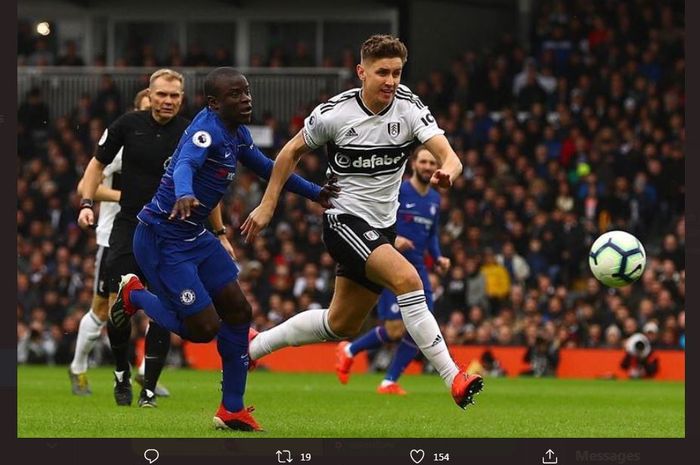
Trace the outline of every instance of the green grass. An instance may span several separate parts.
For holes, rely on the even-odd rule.
[[[347,386],[340,385],[333,374],[293,374],[254,372],[248,378],[246,403],[256,405],[255,417],[267,432],[256,434],[214,430],[211,419],[220,401],[220,373],[186,370],[165,370],[162,379],[174,395],[160,400],[158,409],[117,408],[113,402],[111,372],[107,369],[96,369],[89,372],[93,396],[80,398],[71,394],[66,368],[19,366],[18,371],[18,437],[293,437],[466,437],[470,438],[595,437],[685,437],[685,383],[672,382],[535,379],[514,378],[488,379],[476,405],[462,411],[455,406],[440,379],[435,376],[404,376],[401,385],[410,392],[406,397],[384,396],[374,393],[382,375],[354,375]]]

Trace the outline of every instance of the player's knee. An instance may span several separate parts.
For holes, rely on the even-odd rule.
[[[245,298],[240,304],[237,310],[237,316],[241,323],[249,323],[252,319],[252,307],[248,301]]]
[[[219,331],[220,323],[217,321],[207,321],[209,322],[204,322],[198,325],[195,330],[190,333],[192,333],[190,339],[193,342],[204,343],[212,341],[217,335]]]
[[[423,288],[421,279],[413,267],[406,267],[406,269],[401,270],[394,274],[392,280],[391,284],[393,287],[392,291],[398,295],[413,291],[418,290]]]
[[[347,338],[353,338],[360,335],[361,330],[362,326],[362,322],[357,323],[350,321],[341,321],[334,324],[330,323],[330,328],[333,333],[339,337],[344,339]]]

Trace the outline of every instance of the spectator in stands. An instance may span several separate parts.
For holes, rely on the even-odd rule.
[[[511,282],[507,269],[502,265],[498,263],[492,249],[488,246],[484,251],[484,260],[480,270],[484,277],[486,294],[492,311],[499,309],[501,304],[507,297],[510,290]]]
[[[45,66],[51,66],[55,64],[55,55],[50,49],[48,41],[43,38],[38,38],[34,43],[34,50],[29,56],[26,64],[30,66],[36,66],[40,67]]]
[[[37,87],[33,87],[27,92],[26,99],[20,105],[18,109],[18,123],[34,138],[40,137],[40,134],[44,134],[49,129],[49,110],[48,106],[45,102],[41,90]]]
[[[522,360],[530,366],[520,374],[523,376],[531,376],[535,377],[552,376],[556,376],[556,371],[559,361],[559,350],[557,344],[543,335],[539,335],[536,339],[534,345],[529,345]]]
[[[294,53],[290,59],[289,66],[298,67],[311,67],[315,66],[315,59],[311,54],[309,46],[306,41],[301,40],[296,43]]]
[[[74,40],[69,40],[64,43],[65,52],[63,55],[59,56],[56,62],[56,66],[84,66],[84,62],[82,58],[77,54],[77,46]]]

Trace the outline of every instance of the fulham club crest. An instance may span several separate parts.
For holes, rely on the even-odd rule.
[[[388,131],[389,135],[393,137],[397,137],[399,135],[400,131],[400,123],[398,122],[392,122],[388,123]]]

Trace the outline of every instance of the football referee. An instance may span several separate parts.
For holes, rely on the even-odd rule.
[[[123,148],[122,163],[120,210],[115,219],[109,242],[110,252],[107,264],[109,276],[110,304],[115,300],[121,274],[133,273],[144,279],[134,257],[132,247],[133,236],[137,223],[136,215],[151,198],[157,189],[167,161],[174,151],[190,120],[178,115],[182,102],[184,90],[184,79],[181,74],[169,69],[161,69],[151,74],[148,92],[151,102],[150,110],[130,112],[123,115],[107,128],[98,143],[95,155],[88,164],[83,180],[84,186],[78,222],[82,228],[90,227],[95,224],[94,195],[101,180],[104,167],[112,161],[119,150]],[[151,320],[146,336],[145,352],[146,366],[143,387],[138,404],[143,407],[155,407],[155,389],[170,346],[170,333]],[[108,333],[116,365],[114,394],[117,405],[129,406],[132,402],[132,393],[128,355],[129,350],[130,328],[119,331],[108,321]]]

